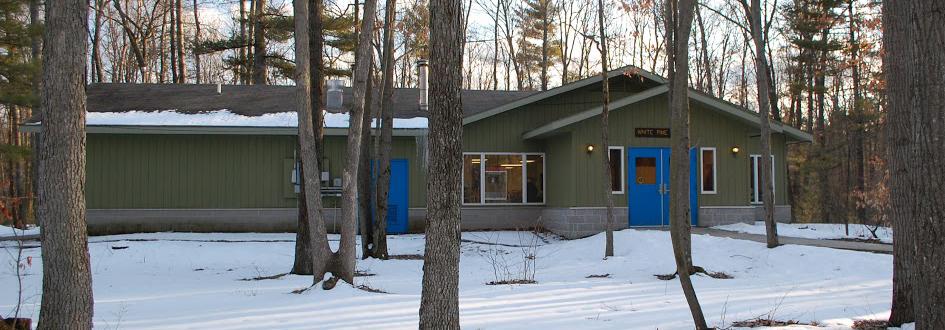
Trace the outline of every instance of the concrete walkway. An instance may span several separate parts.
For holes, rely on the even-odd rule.
[[[891,244],[870,243],[862,242],[838,240],[817,239],[795,238],[793,237],[779,236],[779,240],[781,244],[790,244],[841,249],[848,250],[887,254],[892,254],[893,248]],[[703,234],[718,237],[725,237],[765,243],[767,242],[765,235],[743,233],[710,228],[692,227],[692,234]]]

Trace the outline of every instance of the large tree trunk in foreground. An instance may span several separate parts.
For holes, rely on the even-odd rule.
[[[460,248],[460,225],[462,154],[462,101],[460,95],[462,79],[461,75],[464,44],[462,0],[430,0],[430,6],[430,100],[429,173],[437,173],[427,179],[427,201],[428,209],[420,311],[419,329],[459,329],[458,289]]]
[[[393,96],[394,46],[393,36],[396,16],[396,0],[387,0],[385,8],[385,19],[383,45],[381,108],[381,130],[380,139],[377,150],[378,154],[376,168],[375,199],[376,221],[372,230],[372,253],[375,258],[384,259],[388,258],[386,231],[388,207],[388,200],[391,171],[390,167],[393,118],[392,101]]]
[[[883,4],[883,40],[886,51],[883,61],[883,69],[886,75],[888,100],[886,129],[887,155],[889,175],[889,216],[893,230],[893,289],[891,313],[888,321],[890,326],[897,326],[915,321],[913,297],[913,273],[915,269],[915,243],[916,223],[914,202],[917,197],[911,182],[914,176],[915,167],[911,160],[912,139],[911,130],[912,115],[909,110],[913,103],[910,98],[913,82],[909,72],[910,64],[908,59],[914,58],[914,51],[909,45],[909,4],[903,1],[888,1]]]
[[[614,242],[613,234],[614,220],[613,211],[614,205],[611,184],[613,175],[610,164],[609,155],[609,96],[608,59],[606,34],[604,14],[604,0],[598,0],[598,21],[600,36],[600,45],[602,73],[601,71],[602,87],[601,141],[600,151],[604,176],[603,181],[602,190],[606,206],[605,251],[605,258],[614,255]]]
[[[667,66],[669,73],[669,100],[671,123],[670,195],[670,233],[680,282],[694,321],[694,326],[698,329],[707,329],[707,324],[690,277],[693,270],[691,255],[691,206],[689,197],[690,191],[690,163],[689,118],[690,114],[688,99],[688,43],[696,4],[694,0],[666,0],[666,32]]]
[[[945,46],[945,4],[935,0],[912,1],[884,1],[883,14],[885,50],[884,63],[887,79],[889,102],[888,110],[890,185],[891,206],[894,229],[894,283],[893,310],[889,321],[895,324],[910,321],[908,309],[912,307],[917,329],[945,329],[945,282],[941,279],[945,270],[945,214],[945,147],[945,55],[941,51]]]
[[[757,100],[759,105],[760,129],[760,142],[761,156],[759,168],[759,179],[760,191],[762,195],[764,220],[766,226],[767,246],[773,248],[779,245],[777,234],[777,226],[774,219],[774,204],[770,139],[771,135],[769,118],[771,111],[769,92],[771,87],[769,79],[767,58],[765,54],[765,43],[762,28],[760,0],[751,0],[750,6],[746,0],[741,1],[746,16],[749,20],[752,40],[754,45],[755,61],[755,71],[765,74],[756,74]]]
[[[43,277],[42,297],[38,329],[88,329],[92,328],[93,298],[86,228],[85,179],[85,151],[86,147],[85,126],[86,99],[85,90],[85,75],[87,47],[88,2],[79,0],[46,1],[46,25],[44,30],[43,69],[43,89],[41,103],[44,142],[40,150],[38,203],[38,216],[41,226]]]
[[[322,111],[322,73],[320,69],[323,64],[321,55],[323,41],[321,15],[322,0],[311,0],[308,13],[308,44],[309,50],[307,54],[309,58],[308,65],[310,86],[309,97],[310,108],[303,110],[310,113],[313,133],[312,140],[306,140],[313,145],[317,172],[324,168],[321,159],[322,152],[321,143],[322,122],[323,118]],[[309,225],[308,207],[306,195],[307,191],[305,182],[304,167],[301,165],[299,179],[303,182],[300,182],[298,225],[296,234],[295,261],[291,273],[301,275],[312,275],[312,264],[315,259],[313,245],[314,240],[310,234],[313,230]],[[302,150],[302,134],[300,125],[299,146],[298,150]],[[318,185],[320,189],[320,172],[314,174],[319,181]],[[318,197],[321,201],[320,191]]]
[[[301,165],[301,171],[300,175],[302,188],[299,196],[300,212],[304,212],[305,223],[298,228],[297,239],[304,239],[299,233],[306,231],[308,240],[306,252],[304,244],[300,247],[298,241],[296,246],[297,260],[302,255],[307,255],[311,258],[311,262],[297,261],[292,273],[301,274],[314,274],[314,284],[321,281],[327,271],[332,255],[327,239],[325,225],[322,211],[318,157],[315,147],[315,140],[312,115],[311,81],[309,65],[309,51],[308,0],[294,0],[294,6],[296,43],[295,48],[297,63],[296,72],[298,124],[299,130],[298,134]]]

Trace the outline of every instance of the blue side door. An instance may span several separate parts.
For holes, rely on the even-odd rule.
[[[409,172],[408,161],[405,159],[393,159],[391,162],[391,170],[390,187],[388,201],[387,232],[393,234],[400,234],[407,233],[408,229],[409,186]]]
[[[388,234],[403,234],[408,232],[409,225],[408,220],[409,196],[409,162],[405,159],[391,159],[391,171],[390,184],[388,194],[388,208],[386,217]],[[377,175],[374,171],[374,161],[370,160],[371,168],[372,190],[376,189],[376,183]],[[371,210],[372,214],[377,214],[375,209],[372,205]]]
[[[664,226],[669,225],[670,214],[669,210],[670,202],[670,148],[645,147],[631,148],[628,153],[628,213],[630,226]],[[689,191],[691,210],[691,224],[696,226],[698,209],[696,190],[696,151],[693,147],[690,152],[690,184]]]
[[[663,171],[662,148],[629,148],[628,157],[628,195],[629,217],[630,226],[663,226],[663,212],[666,207],[663,196],[662,183]]]

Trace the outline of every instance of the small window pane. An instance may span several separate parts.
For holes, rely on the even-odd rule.
[[[635,159],[636,176],[635,181],[638,184],[656,184],[656,158],[652,157],[639,157]]]
[[[714,167],[715,169],[715,150],[711,149],[703,149],[701,157],[702,161],[702,191],[707,192],[715,192],[715,180],[716,182]]]
[[[616,192],[623,191],[622,181],[623,183],[622,171],[621,171],[623,162],[622,155],[622,149],[609,149],[609,159],[611,174],[611,191]]]
[[[484,185],[485,187],[485,203],[522,203],[522,176],[523,172],[522,159],[522,155],[503,155],[485,154],[486,159],[485,179]]]
[[[543,203],[544,201],[544,160],[542,155],[526,155],[526,171],[527,175],[526,182],[526,194],[528,203]]]
[[[463,176],[463,199],[464,203],[481,203],[480,175],[481,171],[481,160],[479,155],[464,155]]]

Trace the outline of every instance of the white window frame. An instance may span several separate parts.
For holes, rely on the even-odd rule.
[[[714,147],[702,147],[699,151],[700,165],[699,172],[700,186],[700,190],[701,194],[718,194],[718,181],[717,168],[718,164],[717,149]],[[712,151],[712,166],[713,188],[712,190],[706,190],[704,186],[704,155],[703,151],[710,150]]]
[[[760,190],[761,188],[759,183],[760,179],[760,162],[754,159],[760,159],[761,155],[759,154],[751,154],[749,156],[751,176],[751,180],[753,181],[754,190],[750,196],[750,204],[763,204],[763,199],[754,200],[758,197],[761,197]],[[771,165],[772,197],[776,202],[776,191],[777,187],[776,182],[775,157],[771,154]]]
[[[625,148],[622,146],[609,146],[607,151],[608,161],[609,159],[611,150],[620,150],[620,171],[619,175],[620,181],[620,190],[612,190],[611,193],[614,194],[624,194],[626,190],[626,168],[627,166],[626,161]],[[612,175],[616,175],[616,173],[612,173]]]
[[[546,183],[546,178],[548,158],[545,153],[537,152],[463,152],[463,166],[465,166],[465,156],[472,155],[480,157],[480,202],[476,203],[467,203],[463,197],[463,206],[498,206],[545,205],[548,199]],[[518,203],[486,203],[485,194],[485,173],[486,155],[520,155],[522,164],[522,202]],[[537,155],[542,157],[542,203],[531,203],[527,202],[527,168],[526,164],[527,156]],[[461,178],[461,193],[465,186],[465,173]]]

